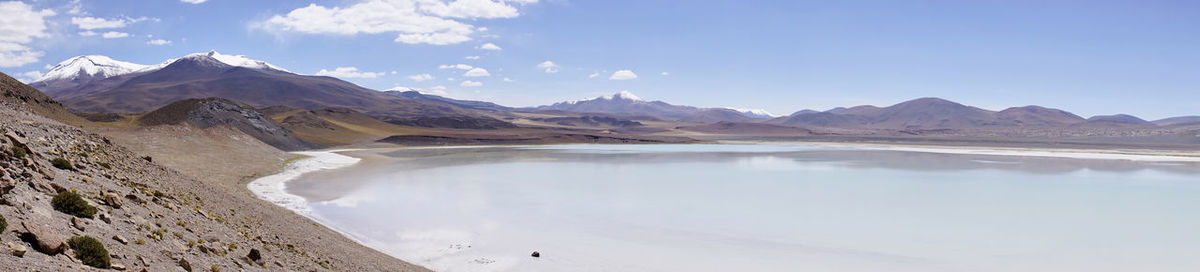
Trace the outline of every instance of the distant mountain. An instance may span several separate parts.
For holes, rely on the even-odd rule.
[[[88,55],[70,58],[57,64],[41,77],[30,83],[31,86],[50,94],[63,90],[74,88],[94,81],[117,76],[133,73],[153,68],[151,66],[119,61],[100,55]]]
[[[824,112],[805,110],[797,112],[789,116],[772,119],[767,123],[801,126],[842,127],[887,129],[953,129],[1004,126],[1053,126],[1082,123],[1085,119],[1065,111],[1035,106],[1016,107],[997,112],[977,108],[938,98],[921,98],[882,108],[868,105],[848,108],[837,108]]]
[[[1087,120],[1072,113],[1058,109],[1054,109],[1037,106],[1026,106],[1022,107],[1015,107],[1003,110],[996,114],[997,118],[1002,121],[1011,123],[1020,126],[1050,126],[1076,124],[1085,122]]]
[[[766,119],[774,118],[778,116],[769,112],[765,110],[759,109],[748,109],[726,108],[732,110],[733,110],[752,117]]]
[[[229,126],[239,130],[267,144],[286,151],[290,151],[307,149],[314,146],[296,137],[292,132],[280,126],[277,122],[248,106],[224,99],[216,98],[206,98],[204,99],[190,99],[178,101],[140,116],[137,121],[140,125],[147,126],[170,125],[186,125],[202,129],[217,126]]]
[[[735,110],[724,108],[700,108],[688,106],[679,106],[660,101],[646,101],[627,91],[623,91],[611,96],[603,96],[588,100],[562,102],[533,108],[537,110],[553,110],[583,113],[599,113],[616,114],[626,116],[651,116],[659,119],[675,121],[707,123],[712,123],[724,121],[735,122],[754,122],[762,119],[758,116]]]
[[[1115,115],[1106,115],[1094,116],[1086,120],[1090,123],[1110,123],[1119,124],[1142,125],[1155,125],[1150,122],[1134,116],[1123,114],[1117,114]]]
[[[331,108],[347,108],[357,110],[384,121],[407,124],[432,124],[465,126],[456,128],[480,128],[474,124],[488,124],[489,128],[511,126],[475,110],[442,101],[406,98],[375,91],[333,77],[299,75],[277,66],[243,56],[226,55],[214,52],[192,54],[129,73],[94,80],[72,88],[45,90],[73,111],[96,112],[138,113],[159,108],[176,101],[197,98],[219,97],[258,107],[281,105],[300,109],[313,110]],[[432,117],[439,120],[425,120]]]
[[[384,92],[394,96],[405,98],[443,102],[460,106],[466,108],[493,111],[510,111],[514,109],[489,102],[454,99],[436,95],[423,93],[418,89],[403,87],[395,87]]]
[[[1150,122],[1156,125],[1161,126],[1185,125],[1200,124],[1200,116],[1182,116],[1180,117],[1174,117],[1157,120]]]

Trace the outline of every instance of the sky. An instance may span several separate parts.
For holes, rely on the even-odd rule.
[[[1,1],[0,24],[0,71],[28,81],[55,64],[73,56],[97,54],[140,64],[154,64],[191,53],[213,51],[248,56],[303,74],[331,75],[378,91],[403,86],[455,98],[490,101],[509,106],[535,106],[629,91],[643,98],[690,106],[764,109],[776,114],[867,104],[884,106],[920,97],[939,97],[992,110],[1013,106],[1036,105],[1059,108],[1084,116],[1129,113],[1149,120],[1200,113],[1200,1],[986,1],[748,1],[419,0],[257,1],[231,0],[79,0]]]

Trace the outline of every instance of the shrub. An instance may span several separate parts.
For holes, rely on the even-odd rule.
[[[52,165],[57,168],[59,169],[68,170],[73,170],[75,169],[71,162],[63,158],[59,157],[60,158],[55,158],[51,160]]]
[[[98,268],[108,268],[110,264],[110,255],[103,245],[97,240],[89,236],[76,236],[67,241],[71,249],[75,251],[75,257],[80,260],[83,264]]]
[[[105,162],[100,162],[99,165],[104,168],[107,169],[111,169],[111,165],[109,163]]]
[[[145,240],[141,238],[139,238],[134,241],[136,245],[137,244],[140,245],[145,244]]]
[[[6,220],[3,215],[0,215],[0,233],[4,232],[6,230],[7,224]]]
[[[27,150],[19,146],[14,145],[10,148],[15,157],[20,158],[24,158],[27,154]]]
[[[97,211],[97,209],[89,204],[77,193],[70,191],[63,191],[52,198],[51,203],[54,209],[58,211],[78,217],[87,218],[92,218]]]

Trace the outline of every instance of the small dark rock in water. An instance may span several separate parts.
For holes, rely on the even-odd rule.
[[[540,257],[540,253],[536,251],[534,251],[531,255],[531,256],[536,258]]]

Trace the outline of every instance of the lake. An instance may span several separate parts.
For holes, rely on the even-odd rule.
[[[1200,267],[1200,165],[1194,162],[1107,160],[935,153],[801,144],[717,144],[709,145],[577,145],[506,147],[416,148],[356,151],[344,153],[366,159],[347,167],[312,172],[278,185],[297,198],[298,210],[360,242],[397,257],[440,271],[1194,271]]]

